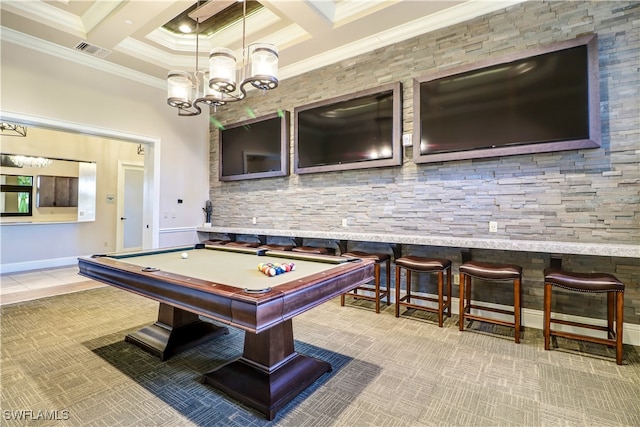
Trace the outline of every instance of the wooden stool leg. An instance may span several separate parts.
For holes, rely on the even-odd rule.
[[[448,317],[451,317],[452,309],[451,305],[452,289],[451,267],[450,267],[446,269],[447,281],[447,313]]]
[[[459,330],[462,331],[464,330],[464,317],[465,307],[466,289],[466,285],[465,283],[466,279],[466,275],[460,272],[459,283]]]
[[[615,299],[614,292],[607,292],[607,334],[608,334],[607,338],[612,339],[614,338],[614,320],[616,316],[615,305]]]
[[[375,310],[377,314],[380,312],[380,265],[379,263],[375,263],[374,268],[374,282],[375,292],[374,290],[375,296]]]
[[[518,277],[518,279],[514,280],[514,317],[515,339],[515,343],[520,343],[521,325],[521,281]]]
[[[406,301],[410,303],[411,301],[411,283],[412,277],[411,279],[412,274],[411,270],[407,269],[406,270],[406,275],[405,273],[406,283]]]
[[[390,268],[391,262],[390,264],[390,259],[387,259],[386,264],[386,293],[387,299],[386,303],[388,307],[390,304],[390,291],[391,273]]]
[[[345,294],[343,294],[345,293],[341,294],[340,302],[341,306],[344,306],[345,304]]]
[[[399,317],[400,303],[400,299],[401,277],[401,267],[397,265],[396,264],[395,270],[396,274],[395,287],[395,296],[396,294],[395,301],[395,317]]]
[[[443,323],[443,305],[444,300],[443,289],[443,272],[441,271],[439,272],[438,273],[438,321],[439,327],[442,327]]]
[[[544,283],[544,303],[543,314],[544,318],[543,323],[544,347],[545,350],[549,350],[550,346],[550,339],[551,301],[552,287],[550,283]]]
[[[623,353],[623,341],[624,301],[624,292],[616,292],[617,296],[616,307],[616,362],[618,365],[622,365]]]

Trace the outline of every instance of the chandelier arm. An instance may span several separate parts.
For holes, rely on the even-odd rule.
[[[178,113],[179,116],[193,116],[201,114],[202,111],[200,107],[194,102],[192,106],[192,108],[196,110],[195,111],[183,108],[179,108]]]

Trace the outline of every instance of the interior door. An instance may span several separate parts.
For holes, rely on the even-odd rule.
[[[119,252],[143,249],[143,213],[144,191],[144,166],[139,164],[120,163],[119,167],[118,180],[118,219],[116,249]]]

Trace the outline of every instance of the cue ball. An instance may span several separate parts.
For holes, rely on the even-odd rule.
[[[188,254],[187,252],[183,252],[181,255],[182,260],[183,259],[187,259],[189,255]]]

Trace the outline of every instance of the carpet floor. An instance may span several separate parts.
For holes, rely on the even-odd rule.
[[[1,426],[16,426],[296,426],[640,426],[640,348],[626,345],[623,366],[615,365],[615,352],[605,346],[558,338],[554,350],[544,351],[541,330],[525,329],[521,344],[514,344],[512,330],[474,322],[471,329],[459,332],[456,315],[446,320],[443,329],[434,324],[434,315],[418,311],[395,319],[393,305],[376,315],[366,300],[341,307],[337,298],[293,319],[296,351],[330,362],[333,368],[278,412],[273,422],[201,382],[202,375],[242,354],[244,332],[230,327],[230,333],[177,355],[164,362],[123,341],[125,335],[157,320],[157,302],[120,290],[106,287],[1,306]]]

